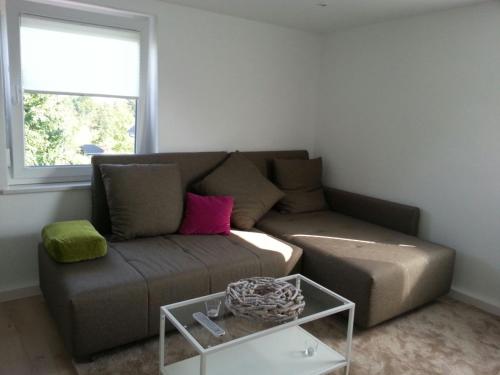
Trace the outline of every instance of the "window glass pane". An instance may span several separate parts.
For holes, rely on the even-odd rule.
[[[24,93],[24,100],[25,165],[30,167],[41,166],[88,165],[93,154],[134,153],[135,147],[136,99],[130,99],[84,96],[29,93]]]
[[[137,97],[139,96],[140,67],[140,33],[134,31],[79,24],[28,16],[21,16],[21,57],[23,88],[29,91],[37,91],[57,93]]]

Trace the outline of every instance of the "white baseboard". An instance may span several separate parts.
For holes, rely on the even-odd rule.
[[[41,294],[39,285],[32,286],[4,291],[0,291],[0,303],[3,302],[24,298],[35,296]]]
[[[478,308],[482,310],[498,316],[500,316],[500,306],[496,305],[496,304],[485,301],[468,293],[452,288],[449,294],[450,297],[462,302],[469,304]]]

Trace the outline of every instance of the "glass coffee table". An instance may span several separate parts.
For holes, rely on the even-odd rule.
[[[225,291],[161,307],[160,334],[160,374],[167,375],[256,375],[316,375],[325,374],[340,368],[345,368],[345,374],[349,373],[355,304],[343,297],[301,275],[292,275],[279,279],[289,282],[301,289],[306,303],[305,309],[296,319],[280,323],[262,323],[234,316],[224,308]],[[300,325],[338,313],[348,310],[347,344],[343,354],[328,346],[304,329]],[[166,350],[165,329],[167,319],[184,337],[199,355],[181,361],[165,365]],[[200,312],[207,314],[207,308],[216,310],[211,313],[216,313],[219,306],[218,316],[211,319],[225,331],[224,335],[216,337],[194,320],[193,313]]]

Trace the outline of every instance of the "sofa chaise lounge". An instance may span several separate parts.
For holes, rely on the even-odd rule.
[[[433,300],[449,291],[453,272],[454,250],[418,239],[419,209],[326,187],[324,193],[331,209],[312,213],[284,214],[272,210],[261,219],[251,231],[232,231],[231,236],[186,236],[177,234],[117,242],[108,242],[108,255],[100,259],[72,264],[61,264],[52,260],[41,244],[39,248],[40,286],[68,349],[77,360],[87,359],[94,353],[158,334],[159,308],[163,305],[223,290],[228,283],[241,278],[260,275],[278,277],[299,271],[356,303],[355,323],[361,327],[370,327]],[[193,184],[211,172],[228,157],[226,152],[95,156],[93,160],[92,199],[92,222],[98,231],[106,236],[112,232],[104,187],[99,168],[100,164],[126,164],[177,163],[180,169],[184,190],[190,190]],[[272,159],[308,159],[308,151],[277,151],[273,152],[242,152],[252,162],[272,181]]]

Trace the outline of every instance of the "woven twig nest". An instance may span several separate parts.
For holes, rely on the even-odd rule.
[[[271,322],[281,322],[295,318],[304,310],[305,304],[304,298],[300,290],[288,282],[266,277],[253,277],[228,284],[226,291],[225,305],[233,314],[237,316],[260,321]]]

